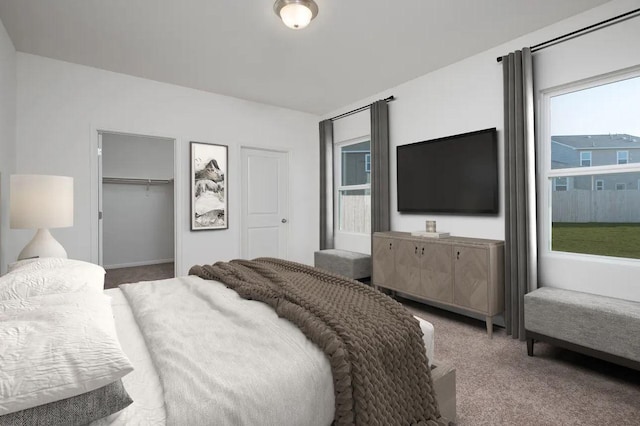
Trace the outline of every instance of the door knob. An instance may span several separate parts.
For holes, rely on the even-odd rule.
[[[284,218],[280,221],[283,223],[287,223],[287,219]]]

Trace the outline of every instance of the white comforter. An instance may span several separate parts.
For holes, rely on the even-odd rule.
[[[270,307],[262,303],[243,299],[234,291],[217,282],[206,281],[196,277],[182,277],[167,281],[160,281],[120,286],[131,306],[163,385],[168,425],[329,425],[333,419],[334,401],[332,377],[329,363],[324,354],[291,323],[278,317]]]
[[[112,299],[118,334],[124,350],[136,369],[122,379],[134,402],[131,406],[103,422],[97,422],[92,426],[164,425],[166,416],[163,389],[158,378],[167,363],[172,375],[178,374],[183,384],[169,386],[162,381],[171,398],[178,394],[182,406],[173,411],[166,424],[191,424],[179,418],[185,410],[189,418],[196,418],[195,424],[226,425],[329,425],[333,419],[334,403],[332,378],[328,359],[298,329],[286,320],[277,317],[271,308],[259,302],[244,300],[220,283],[202,280],[196,277],[183,277],[122,287],[136,290],[130,296],[139,307],[138,315],[145,318],[154,317],[157,324],[146,328],[161,344],[145,344],[128,303],[119,288],[105,291]],[[433,325],[419,319],[429,359],[433,359]],[[211,337],[207,340],[202,339],[205,330]],[[191,348],[192,343],[201,348]]]

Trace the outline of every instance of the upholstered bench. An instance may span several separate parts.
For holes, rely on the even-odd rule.
[[[314,252],[314,266],[318,268],[354,279],[359,279],[366,278],[371,276],[371,257],[367,254],[337,249],[327,249]]]
[[[524,302],[525,331],[528,355],[533,356],[534,341],[539,340],[635,369],[640,370],[640,302],[631,301],[574,291],[548,287],[543,287],[525,295]]]

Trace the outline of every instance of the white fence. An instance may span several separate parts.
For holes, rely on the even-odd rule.
[[[357,233],[371,233],[371,195],[342,195],[339,200],[341,204],[339,211],[339,226],[341,231]]]
[[[568,191],[553,191],[552,196],[552,222],[586,222],[631,223],[640,222],[640,190],[607,190],[597,191],[572,189]]]

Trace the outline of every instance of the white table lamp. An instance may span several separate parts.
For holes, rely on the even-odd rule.
[[[61,244],[55,240],[48,229],[73,226],[73,178],[62,176],[40,175],[11,175],[10,180],[10,228],[15,229],[38,229],[34,237],[24,248],[18,256],[18,260],[36,257],[56,257],[67,258],[67,253]]]

